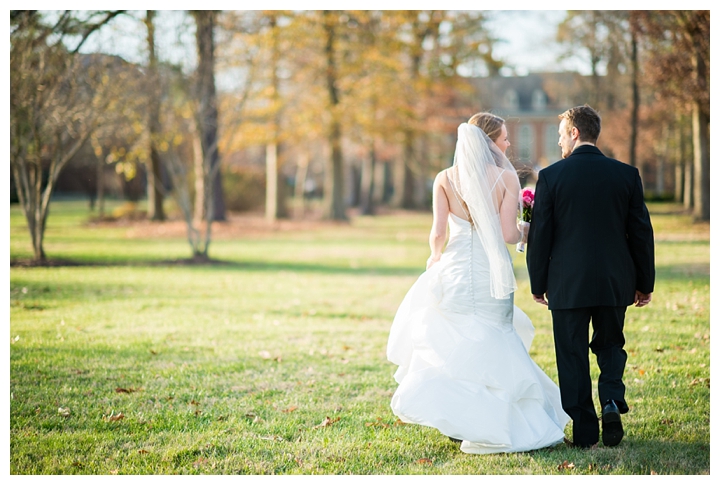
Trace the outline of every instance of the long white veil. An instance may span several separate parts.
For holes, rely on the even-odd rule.
[[[464,122],[459,127],[453,166],[453,170],[449,170],[454,186],[467,206],[471,217],[473,226],[489,259],[491,286],[491,295],[497,299],[507,299],[517,288],[510,255],[502,234],[499,212],[500,194],[504,193],[504,189],[520,189],[519,180],[516,187],[507,187],[503,179],[503,173],[511,172],[516,181],[517,173],[508,159],[482,129]]]

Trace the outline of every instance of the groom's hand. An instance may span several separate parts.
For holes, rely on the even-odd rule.
[[[635,295],[635,301],[634,303],[636,307],[642,307],[647,305],[652,299],[652,293],[645,294],[641,292],[636,290]]]
[[[545,295],[534,295],[533,293],[533,299],[538,303],[547,306],[548,304]]]

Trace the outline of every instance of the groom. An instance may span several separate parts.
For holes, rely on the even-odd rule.
[[[599,424],[592,396],[588,348],[595,354],[600,371],[598,390],[602,413],[602,437],[604,446],[617,446],[623,438],[623,430],[620,415],[629,411],[622,378],[627,358],[623,330],[626,307],[632,304],[640,308],[651,301],[655,278],[653,229],[643,197],[643,187],[637,168],[604,156],[595,145],[601,130],[601,119],[596,111],[587,105],[570,109],[560,115],[559,140],[563,159],[539,171],[531,226],[528,235],[527,264],[534,301],[549,306],[552,316],[559,383],[563,408],[573,420],[573,445],[588,448],[599,441]],[[590,321],[593,328],[591,340],[588,335]]]

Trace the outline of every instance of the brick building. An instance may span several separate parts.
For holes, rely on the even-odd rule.
[[[535,167],[544,167],[560,159],[560,150],[558,146],[558,115],[567,109],[578,104],[582,104],[582,75],[569,73],[534,73],[526,76],[477,78],[474,81],[481,103],[480,110],[492,112],[505,119],[511,146],[508,153],[510,158],[517,162]]]

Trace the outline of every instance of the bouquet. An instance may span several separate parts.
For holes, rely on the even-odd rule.
[[[524,235],[531,221],[535,195],[534,190],[527,188],[521,192],[522,201],[521,199],[520,219],[518,223],[518,226]],[[521,253],[525,251],[526,247],[526,241],[522,241],[516,244],[516,251]]]

